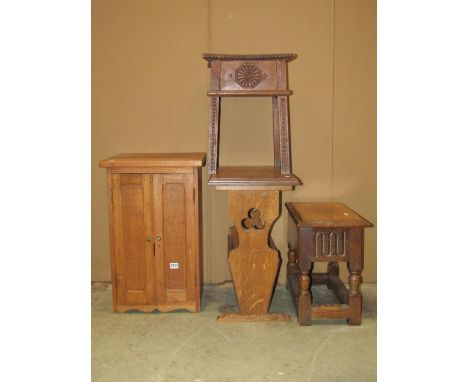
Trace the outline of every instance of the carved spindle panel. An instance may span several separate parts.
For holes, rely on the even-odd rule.
[[[289,124],[288,99],[288,97],[282,96],[278,97],[279,101],[279,120],[280,126],[279,125],[280,144],[279,142],[280,150],[281,174],[291,174],[290,151]]]
[[[207,160],[208,174],[216,174],[217,172],[218,159],[219,139],[219,121],[220,101],[220,97],[211,97],[210,114],[209,139],[208,147],[209,145]]]

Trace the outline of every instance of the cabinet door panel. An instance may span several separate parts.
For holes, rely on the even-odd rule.
[[[158,272],[159,282],[162,288],[161,298],[166,302],[184,301],[188,299],[193,300],[194,281],[190,275],[194,275],[193,261],[191,252],[193,223],[193,185],[192,174],[161,174],[155,176],[155,191],[154,195],[156,206],[155,211],[156,235],[161,237],[161,241],[157,243],[157,268],[162,268],[162,272]]]
[[[163,213],[163,224],[164,250],[165,266],[167,271],[165,280],[167,289],[186,289],[186,273],[187,275],[186,262],[187,243],[186,240],[186,225],[185,186],[183,182],[178,182],[177,181],[164,183],[162,189]]]
[[[139,174],[114,174],[112,178],[113,184],[113,204],[115,249],[114,250],[117,281],[117,297],[119,304],[128,305],[149,304],[153,303],[153,258],[154,244],[153,240],[147,242],[146,237],[151,237],[152,231],[152,223],[151,176]]]

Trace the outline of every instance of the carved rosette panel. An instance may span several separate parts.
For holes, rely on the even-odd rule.
[[[321,257],[323,256],[328,257],[335,256],[343,258],[347,256],[347,238],[346,231],[336,231],[332,230],[330,231],[319,231],[315,233],[315,257]]]
[[[235,80],[237,84],[246,89],[252,89],[256,87],[266,78],[266,74],[263,73],[255,64],[251,63],[244,63],[235,70]]]

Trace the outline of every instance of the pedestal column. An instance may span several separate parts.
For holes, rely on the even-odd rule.
[[[235,235],[231,228],[230,241],[233,248],[229,251],[228,262],[239,307],[239,313],[227,312],[223,313],[217,318],[221,320],[253,321],[274,320],[289,320],[289,316],[282,313],[268,313],[278,273],[280,261],[280,256],[270,236],[272,226],[279,216],[279,191],[229,191],[229,212],[235,226]]]

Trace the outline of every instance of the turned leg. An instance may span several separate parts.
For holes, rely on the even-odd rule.
[[[361,271],[357,271],[349,270],[349,284],[350,288],[349,293],[349,304],[351,312],[348,322],[351,325],[361,325],[362,296],[360,290],[360,286],[362,279],[361,275]]]
[[[331,277],[334,276],[339,276],[339,263],[337,262],[330,262],[329,264],[328,262],[327,271],[328,275],[327,288],[329,289],[332,287],[331,282]]]
[[[288,275],[292,275],[297,276],[299,272],[299,270],[297,262],[297,256],[293,249],[289,249],[288,252],[287,274]]]
[[[287,274],[287,278],[289,278],[289,276],[297,277],[299,270],[297,263],[297,256],[293,249],[289,248],[288,253]],[[286,283],[286,288],[289,289],[289,282]]]
[[[361,274],[362,270],[362,228],[350,229],[350,247],[351,251],[350,256],[350,260],[348,263],[349,279],[348,277],[349,287],[349,305],[351,313],[347,323],[350,325],[361,325],[362,297],[360,287],[362,280]]]
[[[300,325],[311,325],[311,312],[312,296],[310,290],[311,281],[310,272],[310,266],[309,269],[301,269],[298,278],[299,289],[298,294],[298,320]]]

